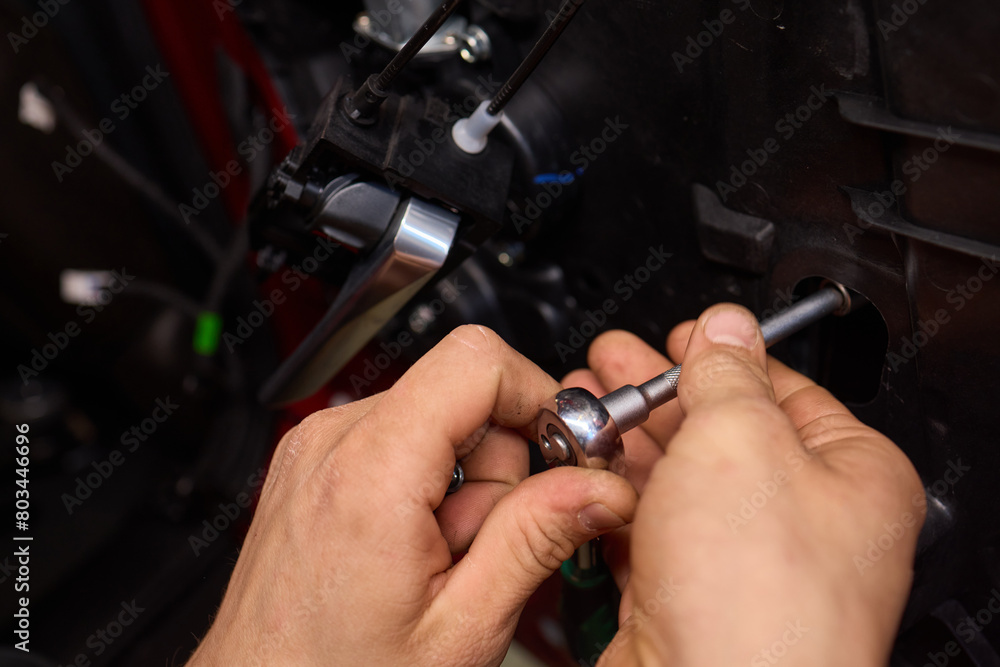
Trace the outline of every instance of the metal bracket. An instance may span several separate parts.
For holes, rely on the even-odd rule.
[[[474,63],[489,59],[492,54],[491,42],[486,32],[480,26],[472,25],[462,16],[452,16],[420,51],[414,59],[427,61],[443,59],[457,52],[467,63]],[[356,19],[353,25],[355,32],[392,51],[399,52],[406,43],[408,37],[400,41],[376,21],[366,12],[362,12]]]
[[[459,223],[459,215],[411,197],[403,203],[387,233],[367,258],[354,266],[337,298],[320,321],[296,349],[264,384],[259,395],[260,402],[270,405],[281,405],[309,397],[330,380],[435,274],[443,265],[454,242]]]

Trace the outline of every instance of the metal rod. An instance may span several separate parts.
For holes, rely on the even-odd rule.
[[[760,324],[766,346],[769,347],[782,341],[828,315],[833,314],[844,307],[845,297],[843,293],[834,287],[826,287],[804,298],[785,310],[777,313]]]

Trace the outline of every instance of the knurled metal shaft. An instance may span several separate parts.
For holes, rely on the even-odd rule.
[[[608,394],[600,400],[622,434],[644,423],[648,418],[651,411],[675,398],[682,367],[678,365],[638,386],[626,385]],[[785,310],[763,321],[760,325],[766,346],[770,347],[828,315],[844,310],[848,299],[846,292],[836,287],[825,287],[797,302]]]

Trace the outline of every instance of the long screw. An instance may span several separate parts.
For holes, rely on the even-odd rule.
[[[585,0],[565,0],[556,16],[528,54],[496,94],[487,110],[490,116],[497,116],[536,68],[561,35]]]
[[[652,410],[665,404],[677,396],[678,382],[682,366],[678,365],[638,386],[626,385],[608,394],[600,399],[622,434],[646,421]],[[846,292],[834,287],[825,287],[796,303],[784,311],[761,322],[761,328],[766,347],[770,347],[828,315],[844,310],[850,302]]]

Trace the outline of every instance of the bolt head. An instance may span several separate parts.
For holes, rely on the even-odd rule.
[[[472,25],[468,27],[466,36],[464,34],[463,44],[460,50],[460,55],[463,60],[471,64],[489,59],[492,54],[492,47],[490,39],[487,33],[480,26]]]

